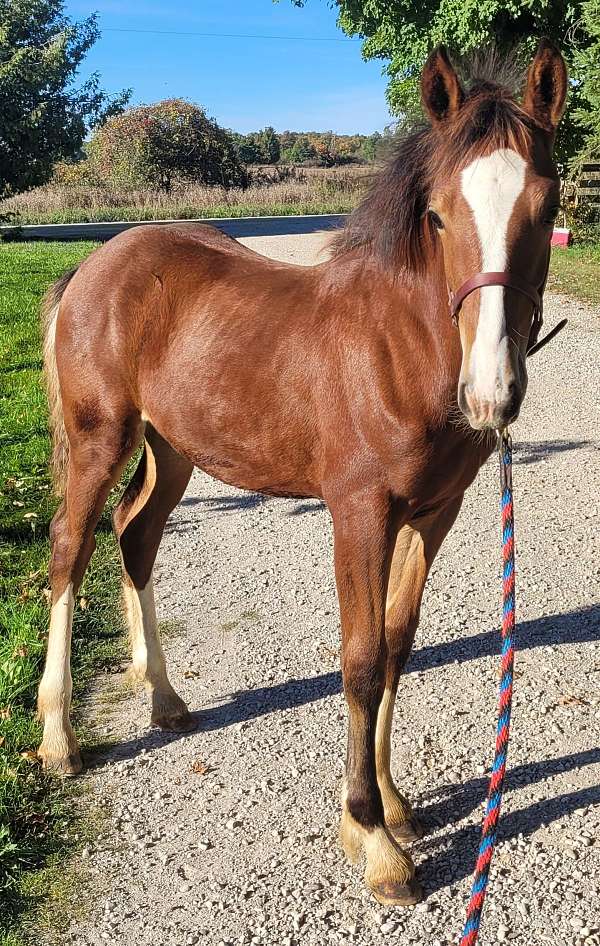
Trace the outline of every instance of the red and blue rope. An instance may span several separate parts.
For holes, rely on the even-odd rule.
[[[515,611],[515,572],[512,476],[512,442],[508,431],[504,430],[500,438],[500,462],[503,566],[502,659],[495,755],[488,791],[488,796],[479,850],[474,872],[470,899],[460,946],[475,946],[478,938],[482,914],[487,888],[491,862],[497,839],[497,833],[506,767],[512,705],[514,649]]]

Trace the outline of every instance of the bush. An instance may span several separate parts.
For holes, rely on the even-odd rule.
[[[174,183],[199,183],[226,186],[245,186],[246,173],[237,155],[231,136],[213,120],[209,118],[201,107],[177,98],[146,106],[133,108],[107,121],[96,133],[90,141],[87,173],[100,183],[122,185],[153,185],[169,193]]]

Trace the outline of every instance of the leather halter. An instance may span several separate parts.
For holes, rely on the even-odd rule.
[[[451,296],[450,305],[452,318],[456,321],[458,313],[465,298],[475,290],[482,287],[491,286],[501,286],[513,289],[527,296],[533,303],[536,313],[542,314],[543,308],[542,298],[539,291],[520,277],[508,271],[498,272],[480,272],[471,277]]]
[[[563,320],[538,343],[537,339],[543,322],[543,293],[547,279],[550,260],[550,244],[548,250],[548,258],[543,279],[538,289],[516,274],[509,271],[489,272],[480,272],[471,277],[462,284],[454,294],[449,288],[449,304],[451,317],[454,324],[458,324],[458,315],[464,299],[477,289],[490,286],[501,286],[515,290],[528,297],[533,304],[534,309],[527,350],[528,355],[532,354],[540,349],[566,325],[567,319]]]

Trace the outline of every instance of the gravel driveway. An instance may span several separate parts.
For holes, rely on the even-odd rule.
[[[181,736],[151,730],[145,693],[127,691],[124,699],[106,701],[106,690],[123,693],[123,681],[113,676],[90,699],[89,716],[114,747],[97,757],[83,780],[90,806],[108,814],[107,829],[76,866],[89,871],[89,919],[72,925],[62,942],[127,946],[186,946],[376,944],[444,944],[454,942],[462,925],[493,748],[497,683],[500,562],[497,462],[494,456],[482,471],[436,563],[426,591],[420,629],[396,710],[393,763],[398,784],[414,801],[430,831],[412,850],[428,897],[414,909],[388,909],[378,906],[363,887],[360,870],[346,864],[338,847],[339,788],[345,750],[346,717],[339,672],[338,620],[332,562],[332,532],[328,514],[317,501],[272,500],[228,488],[198,472],[167,527],[156,568],[156,591],[171,679],[197,716],[199,731]],[[598,534],[599,493],[600,312],[560,297],[547,298],[546,325],[567,314],[569,327],[531,363],[530,388],[522,418],[514,429],[517,552],[518,645],[514,723],[506,799],[480,944],[600,944],[600,624]],[[315,258],[322,236],[244,240],[259,251],[303,264]]]

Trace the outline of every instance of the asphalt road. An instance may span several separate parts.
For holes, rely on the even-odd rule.
[[[130,228],[149,224],[192,223],[201,223],[213,225],[234,238],[309,234],[317,231],[334,229],[340,227],[346,218],[344,214],[323,214],[319,215],[224,218],[201,218],[186,221],[162,220],[97,222],[68,224],[25,225],[19,228],[16,234],[19,239],[35,241],[76,241],[81,240],[106,241],[121,232]],[[0,227],[0,239],[17,228]]]

